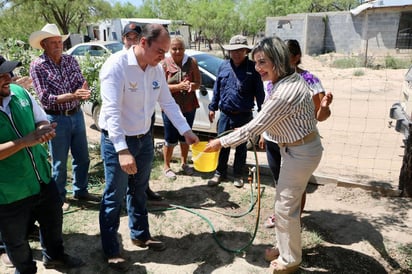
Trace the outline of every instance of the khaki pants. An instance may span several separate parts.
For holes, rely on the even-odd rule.
[[[276,226],[275,230],[277,243],[280,254],[278,261],[288,267],[299,265],[302,259],[301,232],[300,216],[301,198],[306,189],[307,184],[312,174],[317,167],[321,159],[323,148],[318,135],[314,140],[309,143],[297,146],[285,147],[281,147],[280,151],[283,162],[280,171],[278,183],[276,187],[275,208]]]

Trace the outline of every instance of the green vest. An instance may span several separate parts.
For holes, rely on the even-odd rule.
[[[48,154],[45,148],[40,144],[31,147],[27,147],[0,161],[0,204],[9,204],[36,194],[40,193],[40,182],[49,183],[51,179],[51,167],[48,158]],[[32,103],[28,94],[23,88],[17,85],[11,84],[10,88],[13,93],[9,105],[11,112],[11,118],[4,112],[0,110],[0,143],[5,143],[22,137],[35,130],[35,124]]]

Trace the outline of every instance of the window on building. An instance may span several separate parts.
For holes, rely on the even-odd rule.
[[[412,12],[402,12],[400,18],[398,33],[397,32],[396,48],[401,49],[412,49]]]

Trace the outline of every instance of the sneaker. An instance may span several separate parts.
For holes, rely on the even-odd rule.
[[[275,215],[272,215],[268,217],[264,224],[265,227],[267,228],[271,228],[275,227],[276,223]]]
[[[243,179],[242,177],[235,177],[233,183],[235,187],[242,188],[244,184]]]
[[[63,203],[62,208],[63,211],[68,211],[70,208],[70,204],[66,199]]]
[[[2,255],[1,253],[0,260],[2,264],[3,265],[8,268],[13,268],[14,266],[12,262],[10,260],[9,256],[5,253],[3,253]]]
[[[119,255],[117,256],[111,257],[107,259],[107,262],[109,267],[122,273],[123,273],[127,272],[130,267],[129,262],[125,259]]]
[[[221,182],[221,176],[217,174],[215,174],[207,183],[208,186],[216,186],[220,184]]]
[[[71,256],[67,254],[62,254],[64,255],[60,258],[56,259],[49,259],[48,257],[44,256],[43,257],[43,264],[46,269],[49,269],[54,268],[52,269],[61,268],[75,268],[80,267],[85,265],[85,262],[83,261],[79,258]]]
[[[163,171],[163,175],[168,179],[172,181],[177,179],[176,174],[169,168]]]
[[[181,168],[182,168],[183,172],[187,175],[190,176],[194,174],[194,169],[186,164],[183,164]]]

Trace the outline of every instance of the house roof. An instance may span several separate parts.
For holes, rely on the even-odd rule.
[[[351,13],[356,16],[366,10],[369,9],[381,8],[386,7],[392,7],[405,6],[412,5],[412,0],[377,0],[373,1],[370,1],[366,3],[362,4],[355,8],[350,10]]]

